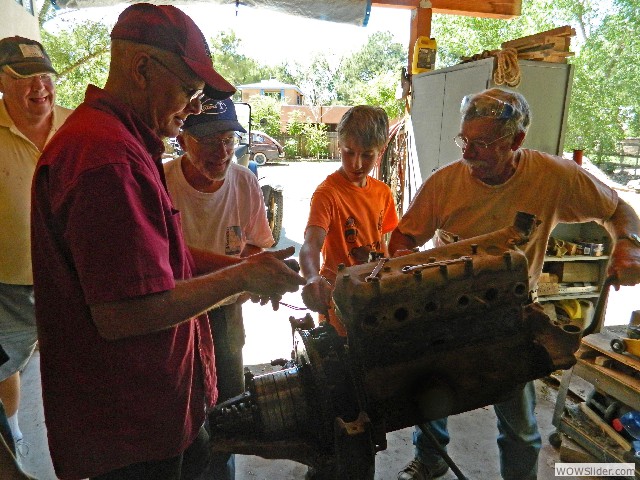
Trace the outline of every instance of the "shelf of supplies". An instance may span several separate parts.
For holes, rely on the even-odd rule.
[[[608,260],[610,256],[606,255],[597,256],[575,255],[568,255],[563,257],[549,256],[545,256],[544,259],[545,262],[561,262],[584,261],[593,261]]]
[[[600,296],[600,292],[584,292],[580,293],[573,293],[538,296],[538,301],[542,302],[549,301],[561,300],[566,299],[594,298],[598,298]]]
[[[564,372],[558,392],[556,408],[554,412],[553,423],[559,433],[567,435],[601,462],[631,463],[624,451],[600,426],[581,411],[568,396],[572,375],[578,377],[593,385],[595,389],[610,398],[626,405],[633,409],[640,409],[640,359],[626,353],[620,354],[611,350],[610,343],[612,339],[626,336],[627,325],[605,326],[600,332],[587,335],[581,339],[581,347],[576,353],[577,363],[571,369]],[[636,463],[636,479],[640,478],[640,464]]]

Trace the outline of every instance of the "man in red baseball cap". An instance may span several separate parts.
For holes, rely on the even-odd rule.
[[[113,30],[110,69],[105,89],[89,85],[85,99],[47,146],[36,168],[32,193],[33,266],[44,407],[50,450],[59,479],[134,480],[183,480],[195,478],[206,466],[210,455],[204,421],[206,408],[216,403],[216,376],[212,336],[205,311],[230,296],[245,291],[271,298],[297,289],[305,282],[282,262],[294,249],[260,253],[243,259],[206,253],[187,246],[182,233],[180,214],[169,197],[162,168],[163,138],[177,136],[187,116],[200,113],[202,97],[229,98],[235,89],[214,70],[203,35],[191,19],[176,7],[135,4],[123,11]]]
[[[176,54],[194,74],[205,82],[204,93],[209,97],[215,99],[226,99],[235,93],[236,89],[219,74],[213,68],[209,49],[204,36],[193,20],[177,8],[167,5],[160,6],[144,3],[135,4],[123,11],[111,33],[112,40],[122,40],[149,45],[164,51]]]

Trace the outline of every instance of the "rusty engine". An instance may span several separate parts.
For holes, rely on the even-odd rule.
[[[336,309],[347,330],[347,338],[339,337],[331,325],[295,330],[291,361],[280,371],[247,378],[247,392],[218,405],[209,417],[214,450],[295,460],[321,469],[327,479],[374,479],[375,452],[386,449],[385,433],[502,401],[526,382],[572,366],[580,339],[581,327],[551,321],[537,304],[529,302],[527,259],[517,246],[526,242],[535,225],[535,217],[519,212],[513,225],[486,235],[417,253],[339,270],[333,295]]]

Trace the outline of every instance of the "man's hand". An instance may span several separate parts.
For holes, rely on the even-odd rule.
[[[616,286],[617,291],[621,285],[631,286],[640,283],[640,248],[636,247],[633,243],[624,239],[622,239],[616,243],[611,258],[608,270],[608,275],[617,277]]]
[[[288,292],[292,292],[297,291],[300,286],[306,283],[304,279],[285,264],[283,260],[295,253],[295,247],[287,247],[289,248],[273,251],[266,251],[247,257],[242,262],[240,266],[243,269],[244,275],[245,290],[261,297],[271,298],[273,304],[275,300],[274,308],[282,295]],[[274,297],[278,297],[277,301]]]
[[[302,291],[302,299],[304,303],[310,310],[327,315],[330,304],[333,287],[324,277],[318,275],[309,279]]]
[[[279,308],[280,302],[283,296],[278,295],[274,295],[270,297],[268,296],[263,296],[247,294],[249,299],[250,298],[253,303],[260,303],[261,306],[263,306],[270,302],[271,302],[272,308],[276,312]]]
[[[412,236],[403,234],[397,227],[392,231],[390,238],[388,248],[389,254],[393,257],[397,257],[405,255],[409,253],[415,253],[411,250],[418,246],[416,241]]]

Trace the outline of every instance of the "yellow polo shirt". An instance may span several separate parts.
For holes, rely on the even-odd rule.
[[[0,99],[0,283],[23,285],[32,285],[30,228],[31,184],[37,161],[41,151],[17,129],[6,109],[3,99]],[[47,142],[73,111],[62,107],[54,106],[52,127]]]

